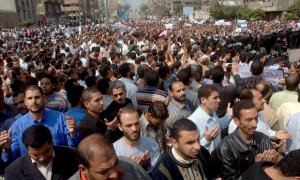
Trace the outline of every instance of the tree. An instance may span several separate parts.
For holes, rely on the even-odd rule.
[[[149,8],[147,4],[145,3],[144,3],[140,5],[138,11],[139,15],[142,16],[146,16],[150,15],[149,10]]]
[[[299,20],[300,18],[300,0],[297,1],[297,2],[290,7],[289,8],[285,14],[284,18],[285,17],[288,20]]]
[[[238,6],[228,6],[222,5],[218,3],[216,3],[210,7],[209,11],[211,15],[214,19],[225,19],[230,20],[235,19],[237,15],[236,16],[237,9],[238,11]]]
[[[265,16],[265,11],[261,9],[251,9],[246,6],[240,6],[237,11],[237,13],[236,11],[237,17],[238,19],[253,20],[260,20],[264,18]]]
[[[33,25],[33,20],[29,19],[21,21],[21,25],[25,27],[29,27],[29,26]]]

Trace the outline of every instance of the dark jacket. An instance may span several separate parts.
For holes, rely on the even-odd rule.
[[[99,133],[110,139],[113,139],[114,137],[113,131],[108,130],[104,120],[100,118],[96,118],[87,112],[85,116],[78,125],[77,128],[77,132],[78,132],[81,139],[83,139],[88,136],[95,133]]]
[[[232,106],[236,97],[238,97],[238,94],[236,90],[236,87],[230,85],[228,86],[223,86],[222,84],[214,83],[213,86],[215,86],[217,89],[219,93],[220,99],[220,105],[217,111],[216,112],[218,117],[220,118],[224,116],[226,114],[227,110],[228,103],[231,103],[231,107]]]
[[[268,162],[263,161],[259,162],[250,167],[247,171],[242,174],[242,180],[255,180],[253,179],[262,180],[272,180],[272,178],[267,175],[263,169],[267,167],[270,167],[274,165],[273,163],[269,162]]]
[[[155,180],[184,180],[184,179],[178,168],[179,163],[174,157],[171,152],[171,148],[169,148],[164,154],[154,168],[154,169],[152,173],[152,179]],[[216,176],[215,169],[212,165],[212,160],[210,155],[208,151],[202,146],[201,145],[201,150],[198,159],[197,159],[200,164],[201,162],[201,166],[207,180],[214,179]],[[204,177],[203,174],[202,177]]]
[[[78,169],[78,163],[76,155],[76,152],[72,149],[65,147],[54,147],[54,151],[55,155],[53,160],[52,175],[52,180],[62,180],[70,178]],[[5,169],[5,179],[8,180],[45,180],[45,178],[44,177],[32,162],[31,157],[28,155],[21,157],[16,160],[10,165]]]
[[[255,132],[253,136],[253,144],[249,145],[240,137],[238,129],[231,134],[224,138],[218,146],[212,153],[212,157],[215,165],[218,169],[220,173],[220,175],[224,180],[229,179],[239,179],[241,174],[248,169],[251,165],[255,163],[255,156],[260,153],[265,152],[263,151],[272,149],[272,145],[270,139],[264,134],[259,132]]]

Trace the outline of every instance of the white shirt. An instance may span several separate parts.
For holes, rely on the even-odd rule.
[[[47,166],[44,165],[37,162],[31,158],[32,163],[36,166],[36,167],[46,179],[47,180],[51,180],[52,176],[53,160],[53,159],[55,155],[53,150],[53,155],[51,160],[50,161]]]
[[[293,150],[300,149],[300,116],[300,112],[293,114],[289,119],[286,125],[285,130],[290,134],[291,138],[286,141],[285,152],[286,153],[288,153]]]
[[[276,139],[275,137],[276,131],[273,131],[270,127],[268,123],[264,118],[262,111],[258,113],[258,119],[256,131],[259,132],[260,132],[266,135],[271,139]],[[234,120],[231,120],[230,125],[229,123],[228,134],[230,134],[236,130],[237,126],[234,122]]]

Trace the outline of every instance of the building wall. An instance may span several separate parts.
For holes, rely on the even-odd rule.
[[[16,8],[18,15],[19,21],[29,20],[29,19],[34,21],[32,22],[36,22],[37,17],[36,16],[36,1],[34,0],[15,0]]]
[[[18,16],[16,12],[8,11],[4,11],[0,10],[0,27],[16,27],[18,24]]]
[[[15,0],[0,0],[0,10],[7,11],[17,12],[16,11],[16,9]]]

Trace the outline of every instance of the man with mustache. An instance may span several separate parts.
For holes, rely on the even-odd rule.
[[[186,91],[185,93],[186,88],[184,84],[179,80],[177,80],[172,82],[169,86],[169,95],[171,98],[170,103],[169,101],[168,108],[169,116],[166,121],[165,125],[167,132],[167,138],[171,138],[171,129],[173,125],[178,119],[185,118],[189,117],[192,113],[192,109],[193,105],[191,101],[190,100],[186,98]]]
[[[139,117],[137,111],[131,108],[126,107],[122,108],[117,116],[118,123],[118,128],[123,132],[124,136],[113,144],[115,151],[118,156],[124,156],[129,157],[141,165],[145,169],[150,173],[157,162],[160,156],[160,150],[158,145],[156,141],[152,138],[140,135],[141,133],[139,121]]]
[[[198,91],[198,96],[200,103],[200,107],[198,107],[188,119],[192,120],[196,125],[197,125],[200,137],[200,144],[206,148],[209,152],[212,152],[217,146],[220,142],[221,141],[220,124],[219,119],[216,113],[217,108],[218,109],[220,102],[219,93],[216,88],[212,85],[205,85],[201,87],[200,87]]]
[[[45,109],[43,93],[42,89],[39,86],[34,85],[28,86],[25,90],[25,96],[24,100],[25,104],[29,111],[29,112],[21,117],[16,121],[12,125],[10,130],[1,132],[0,137],[0,144],[3,150],[2,159],[3,161],[8,163],[13,160],[21,156],[24,156],[27,152],[26,148],[22,141],[22,135],[26,128],[32,125],[43,125],[49,128],[53,137],[53,144],[57,146],[68,146],[75,147],[79,142],[79,137],[75,129],[76,125],[76,121],[70,117],[66,117],[63,113],[49,109]]]
[[[211,179],[216,175],[213,171],[215,168],[212,167],[212,161],[209,152],[205,148],[200,145],[199,134],[196,124],[186,118],[182,118],[177,120],[174,124],[171,130],[172,132],[172,141],[173,147],[168,149],[164,154],[155,167],[152,175],[152,179],[156,180],[175,179],[179,180],[188,179],[195,179],[199,180],[206,179]]]
[[[249,100],[241,100],[233,105],[233,119],[236,125],[237,125],[237,129],[231,134],[224,138],[216,149],[212,153],[212,157],[215,163],[216,167],[218,167],[220,174],[219,174],[222,179],[239,179],[242,173],[248,169],[252,165],[257,162],[262,161],[269,161],[275,163],[277,160],[278,155],[276,151],[272,149],[272,145],[270,139],[264,134],[260,132],[256,131],[258,119],[258,112],[257,108],[253,102]]]

